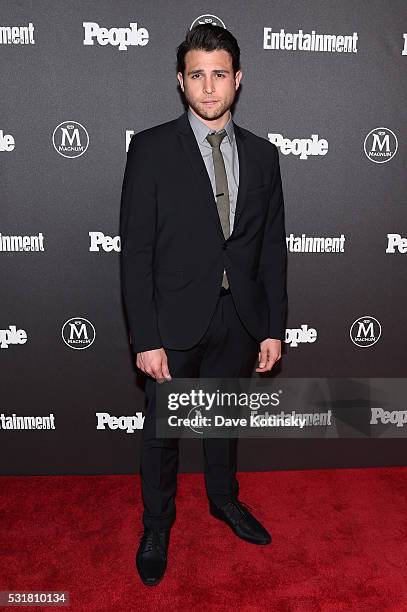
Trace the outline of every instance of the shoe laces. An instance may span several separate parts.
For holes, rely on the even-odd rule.
[[[253,511],[253,508],[248,504],[244,502],[237,499],[234,499],[229,501],[225,504],[226,505],[221,507],[226,510],[226,507],[232,508],[234,507],[239,509],[242,514],[246,514],[251,511]]]
[[[141,542],[144,538],[143,546],[144,552],[148,552],[155,548],[159,548],[164,554],[165,552],[161,538],[161,534],[165,531],[162,529],[141,529],[139,534]]]

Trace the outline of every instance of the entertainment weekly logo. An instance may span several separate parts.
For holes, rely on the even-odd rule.
[[[130,22],[128,27],[113,27],[109,29],[104,27],[100,27],[98,23],[94,22],[83,22],[84,36],[83,45],[88,46],[92,46],[96,43],[102,46],[110,45],[126,52],[129,46],[144,46],[148,44],[149,40],[149,33],[147,29],[143,27],[139,27],[137,22]]]
[[[44,252],[44,237],[41,231],[39,234],[30,236],[24,235],[5,235],[0,233],[0,252],[10,252],[29,251]]]
[[[56,429],[55,424],[55,417],[53,413],[51,413],[47,416],[19,416],[14,413],[12,415],[8,416],[1,412],[0,417],[0,429],[7,430],[26,430],[39,429],[43,430]]]
[[[34,35],[34,26],[31,21],[27,26],[0,26],[0,45],[30,45],[35,44]]]
[[[0,130],[0,152],[10,152],[14,150],[15,146],[15,142],[14,137],[10,134],[4,134],[3,130]]]
[[[298,253],[343,253],[345,250],[345,236],[343,233],[338,237],[314,237],[306,236],[304,233],[299,236],[295,236],[291,232],[286,238],[287,248],[289,252]]]
[[[309,33],[305,33],[300,29],[296,32],[287,32],[283,29],[273,32],[271,27],[263,27],[263,48],[269,50],[305,51],[339,53],[357,53],[358,32],[354,32],[350,35],[326,34],[317,34],[314,29]]]
[[[302,160],[307,160],[309,156],[325,156],[328,151],[328,141],[325,139],[319,138],[318,134],[312,134],[310,138],[296,138],[291,140],[285,137],[281,134],[273,133],[268,133],[267,136],[269,141],[277,146],[283,155],[287,155],[291,154],[298,157]]]

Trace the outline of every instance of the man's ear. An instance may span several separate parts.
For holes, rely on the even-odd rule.
[[[236,92],[239,87],[242,76],[242,74],[241,70],[238,70],[235,75],[235,78]]]
[[[179,82],[181,88],[184,93],[183,77],[181,72],[178,72],[177,74],[177,78]]]

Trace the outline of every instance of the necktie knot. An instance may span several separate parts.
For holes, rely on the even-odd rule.
[[[220,145],[223,139],[226,135],[226,130],[222,130],[221,132],[207,135],[206,138],[210,144],[213,148],[220,148]]]

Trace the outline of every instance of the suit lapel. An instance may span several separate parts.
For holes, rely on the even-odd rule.
[[[248,160],[247,145],[244,134],[239,126],[234,122],[234,130],[237,146],[239,162],[239,184],[233,229],[235,229],[242,212],[244,205],[246,202],[246,198],[248,182]]]
[[[195,175],[197,182],[197,191],[202,195],[204,200],[210,203],[211,216],[221,236],[222,240],[224,240],[223,232],[218,213],[216,200],[214,196],[210,179],[197,142],[195,136],[188,119],[187,110],[176,121],[181,145],[190,163]],[[236,139],[239,161],[239,183],[235,215],[233,228],[235,229],[246,199],[247,185],[247,156],[245,138],[239,126],[234,123],[234,131]]]

